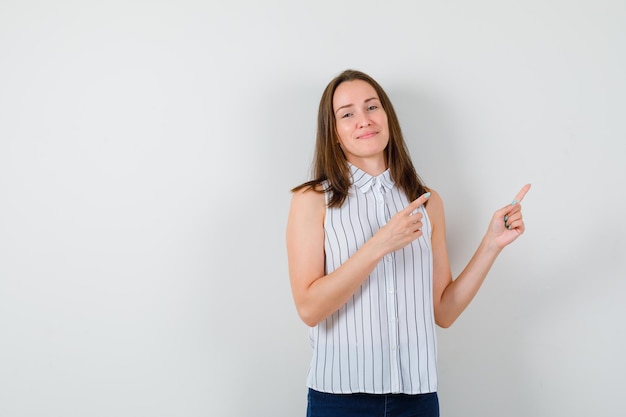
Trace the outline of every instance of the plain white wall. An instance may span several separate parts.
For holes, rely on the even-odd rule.
[[[442,193],[447,210],[449,250],[454,271],[458,274],[473,252],[493,211],[509,202],[526,181],[534,184],[524,203],[528,232],[501,256],[476,300],[451,329],[439,331],[440,397],[443,416],[622,416],[626,379],[625,232],[626,124],[626,4],[622,1],[391,1],[387,2],[191,1],[0,1],[0,417],[51,416],[304,416],[306,397],[305,377],[310,353],[306,327],[297,319],[288,282],[284,235],[291,188],[308,178],[314,142],[316,109],[325,84],[344,68],[362,69],[378,79],[393,99],[418,170],[428,184]]]

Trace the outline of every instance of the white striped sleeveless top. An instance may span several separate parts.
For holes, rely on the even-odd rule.
[[[318,391],[332,393],[397,393],[414,394],[436,392],[437,386],[436,337],[433,308],[432,277],[431,224],[425,209],[421,207],[424,234],[406,247],[385,256],[370,275],[344,306],[309,331],[313,354],[307,378],[308,387]],[[407,196],[396,187],[388,170],[377,177],[373,177],[351,164],[353,184],[347,199],[340,208],[327,208],[324,226],[325,238],[326,273],[330,273],[341,265],[395,214],[409,204]]]

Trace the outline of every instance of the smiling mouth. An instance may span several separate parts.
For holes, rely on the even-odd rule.
[[[371,131],[373,132],[368,132],[361,135],[357,136],[357,139],[365,139],[370,138],[374,136],[379,133],[376,131]]]

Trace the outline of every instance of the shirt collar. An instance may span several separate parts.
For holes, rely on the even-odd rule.
[[[349,167],[351,171],[353,184],[363,193],[368,192],[371,188],[376,179],[388,190],[392,188],[395,184],[388,169],[381,174],[375,177],[369,174],[357,167],[349,163]]]

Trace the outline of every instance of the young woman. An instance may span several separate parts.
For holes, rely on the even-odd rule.
[[[473,299],[501,250],[525,232],[520,203],[531,185],[524,186],[512,203],[495,212],[485,235],[471,260],[461,274],[453,281],[448,258],[443,204],[439,195],[422,183],[413,166],[393,107],[385,92],[375,80],[360,71],[347,70],[331,81],[323,93],[319,108],[313,180],[294,188],[287,228],[287,244],[290,279],[295,305],[302,320],[309,326],[313,355],[307,379],[309,389],[307,416],[438,416],[436,345],[435,324],[449,328]]]

